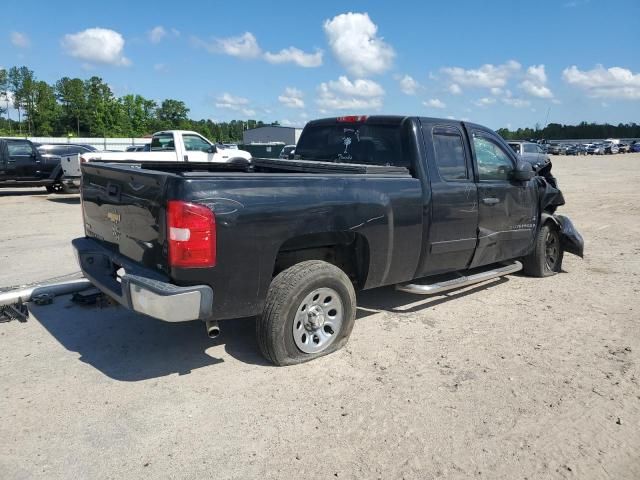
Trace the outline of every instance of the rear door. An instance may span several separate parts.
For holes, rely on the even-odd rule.
[[[475,129],[472,132],[472,144],[476,163],[479,206],[478,245],[470,267],[474,267],[520,257],[528,251],[535,232],[538,205],[536,190],[532,181],[518,183],[510,179],[518,158],[505,142],[490,131]]]
[[[431,123],[423,119],[422,128],[428,160],[428,173],[431,189],[430,209],[424,212],[431,217],[431,226],[427,237],[426,254],[422,265],[419,269],[418,276],[424,276],[448,271],[465,269],[471,261],[477,242],[478,216],[478,198],[470,152],[464,133],[460,125]]]
[[[8,151],[6,175],[8,179],[26,181],[39,179],[42,175],[38,175],[41,162],[34,147],[30,142],[23,140],[8,140],[7,145]]]

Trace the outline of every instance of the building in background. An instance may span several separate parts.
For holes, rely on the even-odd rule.
[[[243,144],[246,145],[254,143],[258,143],[262,144],[269,143],[281,143],[285,145],[296,145],[303,129],[299,127],[277,126],[273,125],[271,126],[264,126],[244,131],[243,134]]]

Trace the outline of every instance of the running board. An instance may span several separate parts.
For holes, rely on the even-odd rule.
[[[522,269],[522,265],[519,261],[515,261],[511,264],[467,276],[461,276],[457,278],[432,284],[404,284],[395,286],[397,290],[412,294],[427,295],[431,295],[454,289],[460,288],[492,279],[520,271]]]

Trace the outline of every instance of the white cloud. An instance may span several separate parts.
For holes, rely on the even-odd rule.
[[[250,32],[246,32],[239,36],[215,39],[209,43],[192,36],[192,40],[195,45],[204,48],[211,53],[221,53],[245,59],[256,58],[260,56],[262,52],[254,35]]]
[[[302,91],[292,87],[286,87],[284,93],[279,96],[278,100],[286,106],[292,108],[304,108],[305,104],[303,100],[303,95]]]
[[[277,53],[266,52],[264,55],[265,60],[270,63],[274,64],[289,63],[293,63],[299,66],[309,68],[318,67],[322,65],[323,61],[323,52],[319,50],[314,53],[307,53],[295,47],[289,47],[281,50]]]
[[[622,67],[613,67],[605,69],[602,65],[597,65],[594,69],[587,71],[580,70],[574,65],[564,70],[562,76],[563,80],[567,83],[583,90],[591,97],[602,98],[616,98],[636,100],[640,99],[640,73],[634,73],[630,70]]]
[[[124,56],[124,49],[125,41],[121,34],[113,30],[101,28],[90,28],[74,34],[68,34],[64,36],[61,42],[62,48],[71,56],[90,63],[97,63],[118,66],[126,66],[131,64],[130,60]]]
[[[495,96],[501,96],[504,92],[505,91],[501,88],[497,87],[494,87],[490,89],[491,94]],[[509,93],[510,95],[510,92]]]
[[[438,99],[430,99],[428,100],[423,102],[423,105],[428,108],[433,108],[442,109],[446,108],[446,104],[440,100]]]
[[[553,94],[550,89],[546,86],[547,78],[544,64],[530,66],[527,70],[527,73],[524,81],[519,84],[520,88],[524,90],[529,95],[540,98],[552,98]]]
[[[494,98],[484,97],[474,102],[474,104],[480,107],[484,107],[496,103],[496,99]]]
[[[263,52],[255,36],[250,32],[246,32],[239,36],[215,39],[209,42],[207,42],[196,37],[192,37],[192,43],[196,46],[204,48],[211,53],[220,53],[245,59],[252,59],[261,58],[272,64],[293,63],[299,66],[309,68],[322,66],[323,60],[323,53],[320,49],[313,53],[305,52],[298,48],[292,46],[283,49],[278,52]]]
[[[404,75],[398,79],[401,91],[407,95],[415,95],[420,85],[414,78],[409,75]]]
[[[477,69],[464,69],[460,67],[446,67],[441,69],[441,72],[447,75],[454,84],[470,87],[475,87],[488,88],[497,87],[501,88],[506,86],[508,80],[511,76],[520,71],[521,65],[513,59],[501,65],[485,64]]]
[[[317,102],[319,106],[323,111],[352,109],[353,110],[377,110],[381,108],[383,103],[384,89],[374,81],[365,79],[358,79],[352,82],[346,76],[342,76],[336,81],[322,82],[318,88],[318,97]]]
[[[528,107],[532,104],[531,103],[530,101],[518,98],[512,98],[508,97],[502,99],[502,102],[507,105],[517,108],[523,108]]]
[[[453,83],[449,85],[448,90],[450,93],[454,95],[458,95],[462,94],[462,90],[460,86],[458,84],[454,83]]]
[[[10,35],[10,40],[12,44],[16,47],[21,48],[28,48],[31,44],[29,37],[25,34],[17,31],[13,31]]]
[[[225,92],[221,96],[217,96],[215,106],[218,108],[223,108],[233,110],[240,110],[248,105],[250,102],[248,99],[241,97],[234,96],[230,94]]]
[[[362,77],[373,74],[379,74],[386,71],[391,67],[395,54],[394,49],[381,38],[377,36],[378,27],[371,20],[367,13],[356,13],[350,12],[338,15],[324,22],[324,30],[333,53],[340,64],[351,74],[357,77]]]
[[[330,89],[344,95],[370,98],[375,97],[383,96],[385,93],[384,89],[377,83],[371,80],[363,79],[358,79],[352,82],[345,76],[340,76],[337,81],[329,81],[328,85]]]
[[[167,32],[163,26],[157,26],[148,32],[148,37],[150,41],[150,42],[158,44],[167,34]]]

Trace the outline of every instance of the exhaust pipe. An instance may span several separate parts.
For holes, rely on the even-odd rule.
[[[213,339],[217,338],[220,334],[220,329],[218,323],[218,321],[206,321],[205,323],[207,335],[209,336],[209,338]]]

